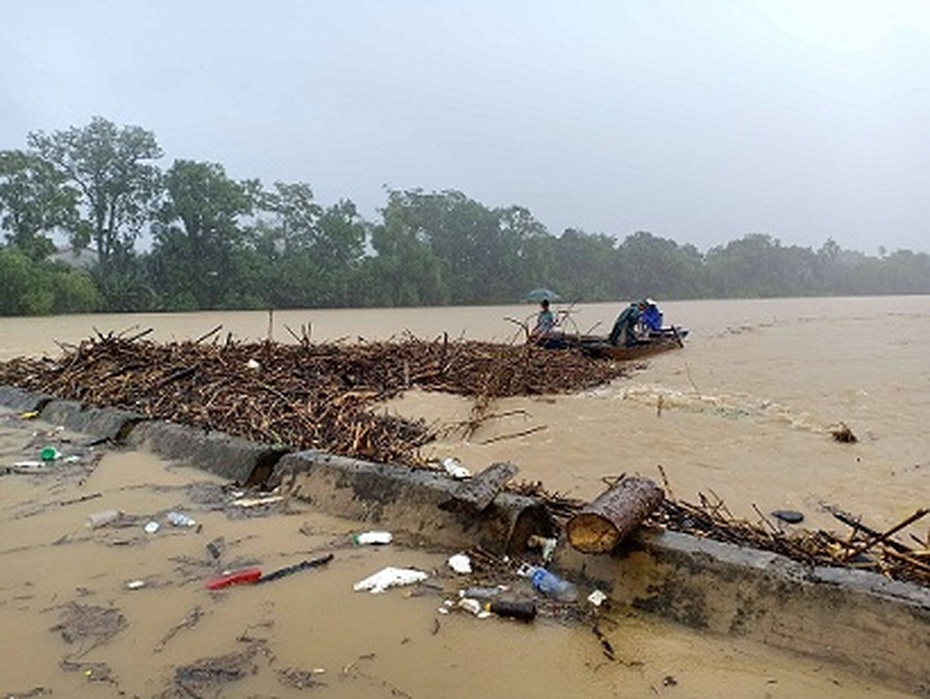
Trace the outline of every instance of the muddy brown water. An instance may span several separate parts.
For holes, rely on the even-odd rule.
[[[444,563],[448,553],[413,547],[353,548],[345,543],[360,524],[319,515],[299,502],[268,518],[232,518],[199,500],[191,482],[218,490],[222,484],[211,476],[137,452],[109,452],[90,470],[91,454],[53,474],[0,477],[0,693],[21,696],[196,696],[469,697],[481,694],[527,696],[899,696],[847,669],[738,640],[719,638],[618,609],[603,626],[617,656],[610,662],[590,629],[541,618],[530,625],[436,611],[459,584]],[[667,319],[691,328],[687,348],[652,358],[630,377],[580,395],[501,400],[477,432],[465,441],[451,427],[469,415],[470,403],[460,398],[414,393],[381,408],[450,426],[450,435],[428,451],[433,457],[455,456],[474,471],[496,460],[512,460],[523,476],[575,497],[594,497],[607,477],[630,472],[658,478],[661,465],[677,498],[714,493],[738,515],[756,518],[755,510],[796,509],[806,514],[805,526],[842,527],[822,509],[824,502],[853,512],[878,528],[892,525],[930,501],[930,444],[925,427],[930,423],[930,297],[893,298],[678,302],[664,304]],[[270,330],[279,342],[309,322],[315,339],[383,339],[409,330],[417,336],[512,340],[532,306],[477,308],[276,312]],[[0,357],[58,352],[57,342],[74,343],[93,333],[152,327],[158,339],[196,338],[217,325],[241,338],[263,339],[270,331],[267,312],[5,319],[0,324]],[[214,570],[205,545],[219,536],[228,544],[217,566],[255,563],[270,571],[331,550],[333,562],[266,585],[210,594],[201,584]],[[34,458],[43,442],[63,437],[50,425],[22,420],[7,411],[0,415],[0,466]],[[89,529],[83,525],[88,515],[111,507],[150,518],[177,507],[196,516],[202,530],[162,529],[151,537],[137,527]],[[352,592],[352,583],[387,565],[414,566],[437,573],[425,595],[398,588],[379,595]],[[89,636],[69,644],[60,626],[74,608],[121,614],[125,626],[108,638]],[[618,306],[576,305],[570,319],[581,332],[608,327]],[[829,430],[842,421],[860,440],[849,446],[832,441]],[[94,492],[101,496],[82,502],[59,504]],[[926,538],[926,523],[906,533]],[[138,591],[125,587],[132,580],[146,581]]]

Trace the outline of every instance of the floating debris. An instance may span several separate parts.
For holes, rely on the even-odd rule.
[[[406,586],[426,580],[430,576],[425,572],[410,568],[386,567],[380,571],[354,584],[353,591],[360,591],[366,590],[376,594],[384,592],[388,588],[398,586]]]
[[[250,648],[245,651],[231,653],[221,656],[201,659],[192,664],[175,669],[172,688],[160,695],[161,699],[198,697],[209,691],[216,692],[218,687],[247,678],[258,671],[258,665],[253,661],[258,649]]]
[[[114,636],[128,626],[128,622],[121,612],[116,608],[91,605],[84,605],[74,602],[70,602],[65,607],[59,623],[50,629],[59,632],[66,643],[71,644],[84,641],[89,641],[92,647],[106,643]]]
[[[858,440],[850,428],[844,423],[840,422],[838,426],[831,429],[830,431],[835,441],[843,443],[856,443]]]
[[[469,427],[480,421],[482,412],[494,398],[578,391],[601,385],[627,372],[626,364],[591,360],[578,352],[547,350],[530,345],[512,345],[442,338],[432,341],[413,338],[363,344],[322,343],[318,344],[239,343],[230,338],[224,343],[179,342],[162,344],[126,337],[96,334],[59,358],[17,358],[0,364],[0,383],[98,406],[120,407],[154,418],[227,433],[260,442],[285,444],[296,449],[312,449],[385,463],[427,466],[417,449],[437,437],[422,420],[410,420],[373,411],[372,407],[411,388],[451,393],[476,398],[477,406]],[[261,372],[249,368],[249,361],[261,363]]]
[[[771,512],[771,515],[775,518],[786,523],[793,524],[798,524],[804,520],[804,515],[800,512],[792,510],[776,510]]]

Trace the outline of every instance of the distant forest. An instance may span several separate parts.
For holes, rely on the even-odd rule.
[[[907,294],[930,294],[930,255],[902,250],[871,255],[845,250],[828,237],[819,249],[785,245],[768,234],[753,233],[705,252],[640,230],[621,241],[609,235],[570,228],[555,236],[524,207],[490,208],[458,191],[388,190],[379,221],[365,221],[348,198],[327,206],[317,203],[309,183],[276,181],[270,188],[257,179],[237,181],[228,177],[222,164],[178,159],[164,171],[156,163],[163,155],[154,134],[137,126],[118,126],[99,116],[86,125],[52,133],[31,132],[24,149],[0,151],[0,221],[6,240],[0,248],[0,316],[105,311],[111,312],[506,304],[519,301],[531,288],[550,287],[567,299],[592,302],[624,300],[648,295],[661,299]],[[57,251],[53,239],[70,241],[69,252]],[[144,237],[152,244],[142,252],[137,243]]]

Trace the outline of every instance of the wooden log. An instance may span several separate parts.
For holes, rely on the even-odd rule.
[[[474,514],[484,510],[509,481],[513,479],[519,470],[517,466],[509,462],[501,462],[492,464],[470,480],[463,482],[453,495],[452,499],[442,504],[441,508],[448,511],[465,512]]]
[[[664,498],[664,491],[650,479],[631,477],[622,480],[600,495],[591,503],[583,508],[569,520],[566,527],[569,541],[574,548],[585,553],[607,553],[611,551],[632,533],[652,511],[660,505]]]

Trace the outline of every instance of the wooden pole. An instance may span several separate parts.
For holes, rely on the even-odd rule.
[[[648,478],[630,477],[622,480],[600,495],[571,518],[566,526],[569,541],[574,548],[585,553],[606,554],[611,551],[639,527],[643,520],[660,505],[664,498],[663,490]]]
[[[463,483],[456,491],[450,501],[440,504],[441,508],[449,511],[464,512],[475,514],[484,510],[509,481],[513,479],[519,471],[517,466],[508,462],[500,462],[491,465],[472,479]]]

